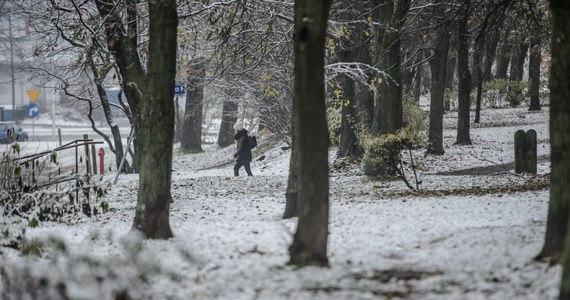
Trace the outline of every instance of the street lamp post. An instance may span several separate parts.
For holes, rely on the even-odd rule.
[[[14,68],[13,47],[12,25],[10,15],[9,17],[8,15],[9,27],[9,37],[10,49],[11,69],[11,78],[12,98],[12,120],[14,121],[16,120],[15,116],[16,112],[15,101],[15,83]]]

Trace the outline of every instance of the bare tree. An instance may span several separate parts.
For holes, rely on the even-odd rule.
[[[570,96],[570,89],[567,84],[570,80],[570,62],[568,58],[570,54],[570,17],[570,2],[561,0],[551,0],[550,5],[552,17],[552,55],[550,79],[550,121],[551,167],[550,198],[545,241],[545,245],[538,257],[540,259],[556,262],[564,256],[563,270],[560,291],[559,299],[570,299],[570,250],[568,232],[568,218],[570,205],[568,198],[570,191],[570,161],[567,150],[570,146],[570,104],[568,100]]]
[[[205,60],[199,58],[192,61],[187,71],[188,80],[187,87],[186,104],[182,128],[181,145],[182,149],[192,152],[201,152],[202,150],[201,144],[202,130],[202,119],[204,95],[204,87],[202,82],[205,78]]]
[[[531,19],[529,27],[531,32],[529,62],[528,70],[529,76],[529,88],[530,100],[529,111],[536,111],[541,110],[540,95],[540,72],[542,56],[542,48],[543,40],[546,35],[547,30],[545,30],[544,20],[545,10],[544,3],[537,0],[528,2]]]
[[[400,31],[406,14],[410,7],[410,0],[389,1],[379,0],[374,0],[370,3],[379,11],[374,14],[376,21],[380,24],[385,24],[385,29],[377,26],[375,30],[376,36],[375,52],[374,62],[379,65],[382,70],[386,72],[386,78],[379,78],[375,85],[376,89],[374,105],[375,109],[374,119],[372,129],[373,134],[381,134],[394,133],[402,127],[402,91],[400,51]],[[383,23],[388,19],[388,23]]]
[[[59,4],[53,1],[46,1],[26,0],[19,3],[13,12],[26,19],[30,34],[37,42],[33,42],[33,60],[28,60],[29,64],[25,67],[25,71],[30,74],[35,82],[58,82],[52,85],[54,89],[63,90],[65,97],[62,102],[71,102],[75,109],[81,112],[90,123],[93,130],[106,141],[111,151],[115,155],[117,169],[122,158],[125,154],[121,142],[122,138],[118,126],[115,122],[107,92],[107,88],[111,82],[115,81],[111,77],[117,78],[115,71],[116,66],[113,58],[103,47],[97,37],[89,39],[97,25],[93,15],[95,7],[91,4],[71,1],[63,4]],[[105,119],[111,131],[111,137],[99,129],[93,116],[97,110],[102,110]],[[129,117],[128,108],[124,106],[117,106]],[[124,170],[131,170],[128,161],[124,166]]]
[[[233,144],[233,125],[237,119],[250,119],[245,123],[252,124],[259,123],[261,127],[268,128],[286,143],[290,144],[291,123],[290,119],[292,92],[292,46],[290,38],[293,22],[293,1],[288,1],[226,1],[184,9],[183,18],[203,20],[200,25],[190,21],[188,27],[199,29],[201,33],[193,35],[192,47],[196,53],[205,53],[208,59],[206,83],[213,79],[226,94],[223,100],[222,120],[218,137],[218,145],[224,147]]]
[[[328,265],[327,250],[329,212],[329,204],[328,191],[329,187],[328,168],[328,133],[326,119],[324,73],[325,40],[327,24],[331,0],[296,0],[295,5],[295,33],[294,37],[295,51],[295,91],[293,105],[293,111],[295,138],[293,146],[298,148],[297,165],[299,177],[297,193],[299,209],[299,216],[298,227],[289,250],[290,256],[290,263],[298,266],[313,265]]]
[[[570,33],[570,3],[566,1],[550,0],[550,6],[552,17],[551,66],[549,83],[550,93],[550,134],[551,156],[550,195],[545,241],[544,246],[536,259],[554,262],[559,262],[563,256],[569,257],[570,246],[568,246],[568,227],[570,203],[568,199],[570,192],[570,163],[567,150],[570,146],[570,104],[568,100],[570,96],[568,85],[570,81],[570,62],[568,58],[570,54],[570,41],[568,37]],[[570,299],[570,267],[569,260],[565,258],[560,299]]]
[[[445,17],[445,3],[440,3],[433,6],[434,10],[433,14],[437,23],[436,25],[436,33],[433,39],[433,57],[430,62],[431,72],[431,89],[430,112],[429,135],[429,140],[428,153],[433,154],[440,155],[444,153],[443,142],[443,122],[445,85],[447,66],[449,47],[449,42],[450,36],[448,28],[448,23]]]
[[[366,93],[370,72],[363,72],[361,76],[351,69],[360,67],[354,62],[370,64],[370,56],[368,48],[370,44],[371,39],[366,36],[366,23],[362,20],[358,20],[359,16],[366,7],[366,1],[341,1],[337,10],[340,10],[338,25],[340,34],[341,35],[337,44],[338,59],[340,63],[346,63],[347,65],[337,78],[341,87],[342,93],[341,98],[341,119],[339,149],[336,157],[342,158],[345,157],[356,158],[360,157],[364,152],[359,140],[357,133],[358,129],[369,127],[368,107],[374,103],[370,93]]]
[[[463,0],[460,8],[457,33],[458,35],[458,47],[457,64],[459,80],[458,85],[458,119],[456,143],[466,145],[471,144],[470,133],[470,104],[471,82],[471,74],[469,70],[469,52],[468,29],[467,24],[469,16],[470,5],[471,1],[469,0]]]
[[[138,41],[140,29],[137,21],[140,8],[135,1],[124,3],[113,1],[96,0],[97,11],[101,18],[106,40],[106,46],[116,59],[123,81],[123,87],[132,110],[136,137],[135,142],[139,151],[140,170],[136,212],[133,228],[150,238],[166,239],[172,236],[169,220],[172,157],[174,130],[174,81],[176,66],[177,25],[178,21],[175,0],[167,0],[158,2],[148,1],[148,13],[149,19],[146,69],[140,57]]]

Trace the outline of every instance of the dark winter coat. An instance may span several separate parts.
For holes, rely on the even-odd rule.
[[[248,133],[246,129],[242,129],[236,133],[234,137],[237,142],[237,150],[233,156],[234,156],[235,159],[236,157],[238,162],[244,163],[248,163],[252,161],[252,154],[250,146],[248,140]]]

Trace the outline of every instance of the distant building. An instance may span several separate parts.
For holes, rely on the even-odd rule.
[[[2,111],[0,118],[7,120],[20,119],[26,117],[25,111],[30,102],[27,90],[39,90],[40,92],[35,102],[40,108],[43,113],[51,110],[51,101],[57,101],[59,98],[59,94],[54,92],[54,83],[48,82],[41,84],[33,81],[33,75],[26,71],[26,66],[34,63],[34,54],[33,56],[34,45],[37,41],[29,31],[26,20],[22,18],[18,17],[4,15],[0,17],[0,108]]]

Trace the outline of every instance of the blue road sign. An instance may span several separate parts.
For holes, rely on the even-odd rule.
[[[175,86],[175,94],[178,95],[182,95],[186,93],[185,88],[185,84],[183,83],[176,83]]]
[[[39,106],[33,103],[30,103],[27,108],[26,111],[27,116],[31,118],[35,118],[40,114],[40,110]]]

